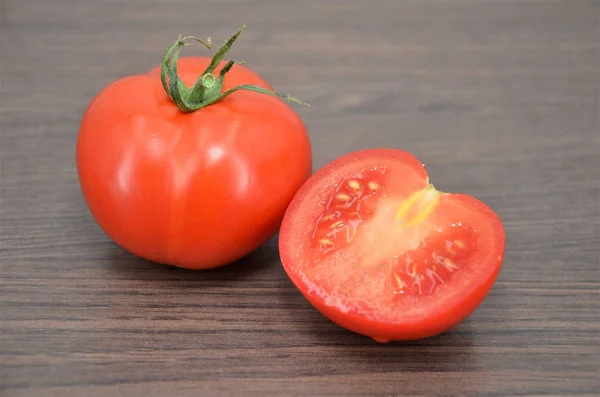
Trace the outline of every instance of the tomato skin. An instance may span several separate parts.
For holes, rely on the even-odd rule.
[[[306,238],[317,217],[314,208],[308,203],[325,202],[319,199],[331,194],[331,185],[338,185],[342,174],[351,174],[350,169],[358,169],[354,164],[385,164],[391,168],[399,164],[413,172],[412,182],[406,182],[413,185],[415,180],[421,178],[424,186],[429,184],[427,174],[419,161],[407,152],[388,149],[368,149],[343,156],[317,171],[296,194],[285,215],[279,237],[281,259],[285,270],[292,282],[309,302],[321,313],[335,323],[351,331],[368,336],[380,342],[395,340],[412,340],[430,337],[449,330],[474,312],[487,296],[498,276],[504,256],[505,238],[504,230],[499,218],[487,205],[468,195],[443,193],[441,197],[441,211],[448,211],[452,208],[460,209],[458,215],[452,214],[448,217],[456,220],[471,220],[483,231],[485,242],[485,252],[476,254],[484,261],[484,267],[471,283],[460,285],[461,291],[438,298],[432,297],[410,297],[406,300],[415,306],[424,305],[421,311],[407,312],[406,316],[393,320],[377,315],[376,310],[366,314],[339,304],[325,288],[316,282],[313,275],[303,272],[300,263],[306,253],[299,248],[305,245]],[[372,247],[373,252],[377,251],[377,247]]]
[[[308,134],[299,116],[281,99],[254,92],[239,91],[214,104],[192,113],[182,113],[172,102],[161,85],[159,67],[147,74],[126,77],[107,86],[92,100],[83,117],[77,142],[76,159],[80,183],[85,200],[94,218],[109,237],[129,251],[148,260],[191,269],[206,269],[228,264],[251,252],[276,233],[288,204],[297,190],[312,172],[312,154]],[[271,90],[269,84],[248,69],[236,64],[226,76],[223,91],[242,84],[252,84]],[[178,61],[178,73],[183,82],[191,86],[209,64],[211,58],[185,57]]]

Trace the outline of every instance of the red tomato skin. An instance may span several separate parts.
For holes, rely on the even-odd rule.
[[[187,113],[180,112],[164,91],[160,81],[160,67],[147,74],[127,77],[116,81],[106,87],[92,100],[82,119],[76,149],[76,159],[80,183],[85,200],[94,218],[107,235],[125,249],[147,260],[192,269],[209,269],[230,263],[253,251],[276,233],[287,206],[297,190],[312,173],[312,155],[309,137],[300,117],[282,100],[259,93],[239,91],[221,101],[195,112]],[[187,57],[178,60],[179,77],[190,87],[210,63],[210,58]],[[236,64],[226,76],[223,90],[242,84],[252,84],[273,90],[266,82],[249,69]]]
[[[296,247],[290,246],[291,235],[298,232],[297,218],[314,216],[314,214],[302,214],[301,209],[302,200],[318,187],[321,180],[326,180],[333,177],[337,171],[354,162],[366,159],[384,159],[394,161],[400,161],[414,169],[417,175],[428,178],[421,163],[407,152],[391,149],[367,149],[362,151],[346,154],[314,173],[296,194],[284,216],[279,237],[280,255],[285,270],[292,282],[313,307],[330,320],[345,329],[370,337],[379,342],[385,343],[394,340],[415,340],[431,337],[447,331],[461,322],[478,308],[490,292],[499,274],[504,256],[505,234],[502,223],[496,213],[484,203],[473,197],[461,194],[446,194],[446,198],[462,204],[485,217],[492,226],[494,238],[493,247],[494,259],[488,264],[493,270],[485,280],[480,280],[477,286],[459,300],[449,300],[443,309],[427,317],[396,324],[369,319],[357,313],[341,311],[339,307],[329,304],[318,294],[309,292],[310,286],[290,269],[294,266],[294,254]]]

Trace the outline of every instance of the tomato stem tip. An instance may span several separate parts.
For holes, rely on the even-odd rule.
[[[396,219],[402,221],[405,226],[412,226],[420,223],[428,217],[433,211],[439,202],[441,193],[431,184],[429,186],[414,193],[401,203],[396,214]]]
[[[246,26],[244,24],[232,37],[225,42],[213,56],[209,65],[190,89],[179,77],[177,70],[177,63],[180,50],[184,47],[190,46],[192,42],[199,42],[208,49],[212,49],[212,42],[210,37],[205,40],[192,36],[180,36],[172,45],[168,47],[163,56],[161,68],[161,83],[166,93],[177,107],[183,112],[188,113],[196,111],[220,101],[237,91],[242,90],[250,91],[280,98],[286,101],[306,106],[310,105],[289,95],[270,90],[251,84],[244,84],[233,87],[223,92],[224,78],[234,65],[243,65],[242,61],[232,60],[228,61],[220,70],[217,77],[214,72],[222,61]]]

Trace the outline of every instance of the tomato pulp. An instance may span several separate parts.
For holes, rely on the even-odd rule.
[[[372,149],[348,154],[321,169],[310,178],[296,194],[285,215],[280,232],[280,255],[285,270],[293,283],[316,309],[340,326],[382,342],[424,338],[444,332],[463,320],[481,304],[492,287],[500,270],[504,254],[505,236],[500,219],[488,206],[471,196],[439,192],[430,183],[424,167],[415,157],[406,152],[388,149]]]
[[[162,66],[144,74],[126,77],[110,84],[97,95],[86,110],[80,127],[76,155],[80,184],[89,209],[100,226],[115,242],[137,255],[156,262],[194,269],[212,268],[232,262],[251,252],[276,233],[288,205],[295,193],[312,173],[312,158],[309,137],[301,119],[284,101],[268,93],[273,89],[257,74],[233,61],[227,63],[221,60],[241,30],[212,59],[207,57],[165,58]],[[172,48],[185,46],[184,39],[180,39]],[[166,71],[169,79],[164,81],[161,73]],[[228,95],[236,88],[245,88]]]

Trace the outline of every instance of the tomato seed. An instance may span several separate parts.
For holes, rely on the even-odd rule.
[[[351,196],[345,193],[340,193],[342,192],[338,193],[337,192],[336,196],[335,196],[337,200],[344,201],[346,202],[351,200]]]
[[[368,184],[369,189],[372,191],[378,191],[380,188],[380,184],[374,181],[370,181]]]
[[[451,272],[458,269],[458,267],[453,261],[448,258],[445,258],[443,261],[443,265]]]
[[[333,229],[334,229],[345,225],[344,221],[340,221],[342,220],[335,222],[329,227]]]
[[[392,275],[394,276],[394,281],[397,287],[393,289],[393,294],[404,294],[406,291],[406,287],[407,285],[396,272]]]
[[[319,241],[320,244],[324,246],[333,246],[336,244],[333,241],[327,238],[321,238]]]
[[[357,180],[353,179],[349,181],[348,180],[348,185],[351,189],[356,191],[360,190],[361,186],[361,185]]]

